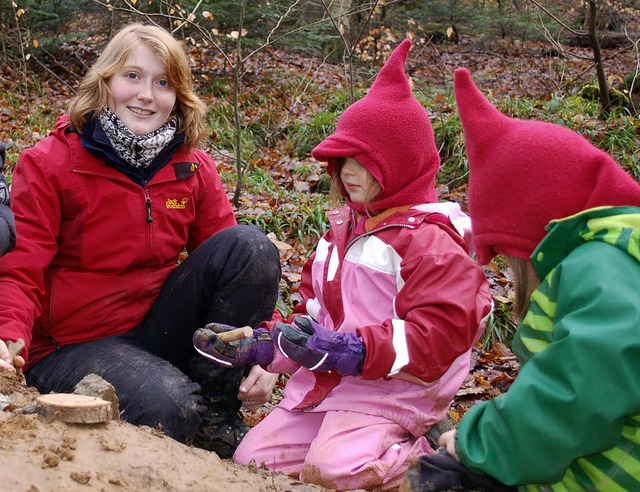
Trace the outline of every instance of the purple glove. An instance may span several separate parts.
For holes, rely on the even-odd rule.
[[[269,331],[263,328],[253,329],[253,336],[228,342],[223,341],[217,334],[236,329],[235,327],[216,323],[209,323],[203,328],[197,329],[193,336],[193,343],[197,352],[223,366],[239,368],[248,365],[268,365],[274,359],[274,345]]]
[[[366,352],[364,344],[360,338],[354,333],[340,333],[324,328],[308,317],[298,316],[293,320],[299,329],[290,324],[276,323],[272,329],[272,337],[282,353],[297,363],[313,371],[324,372],[334,371],[343,376],[355,376],[361,374]]]

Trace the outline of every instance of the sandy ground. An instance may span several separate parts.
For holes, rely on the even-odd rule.
[[[17,377],[7,372],[0,372],[0,397],[6,407],[0,413],[0,489],[9,492],[122,491],[258,492],[265,491],[296,492],[327,491],[321,487],[300,483],[285,476],[250,467],[239,466],[227,460],[222,460],[214,453],[181,444],[150,428],[138,427],[116,420],[101,424],[68,424],[47,419],[36,413],[19,413],[31,408],[38,393],[21,385]]]

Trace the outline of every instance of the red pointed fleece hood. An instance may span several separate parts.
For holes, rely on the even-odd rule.
[[[439,168],[440,160],[428,114],[425,109],[413,95],[404,67],[412,43],[406,38],[395,50],[382,68],[367,95],[347,108],[337,122],[335,133],[327,138],[311,151],[315,159],[328,162],[328,173],[333,176],[339,158],[353,157],[374,176],[381,186],[381,193],[368,205],[366,209],[380,211],[393,207],[417,203],[436,202],[435,177]],[[347,196],[347,203],[361,213],[364,209],[364,205],[351,203]]]
[[[545,228],[551,220],[564,218],[585,210],[600,206],[640,206],[640,185],[605,152],[598,149],[579,134],[560,125],[538,121],[513,119],[499,112],[476,88],[467,69],[456,69],[454,76],[455,99],[462,124],[470,171],[469,178],[468,206],[472,222],[472,236],[478,260],[482,264],[487,264],[497,253],[528,259],[546,234]]]

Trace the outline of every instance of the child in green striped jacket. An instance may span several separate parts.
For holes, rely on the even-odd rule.
[[[640,491],[640,185],[608,155],[571,130],[548,122],[515,120],[497,111],[476,88],[467,69],[457,69],[455,75],[455,96],[464,132],[469,164],[469,211],[478,261],[484,265],[497,255],[505,255],[514,269],[517,311],[521,321],[512,346],[521,364],[519,375],[507,393],[471,407],[456,428],[439,437],[453,467],[458,467],[458,485],[468,486],[474,478],[491,478],[520,490],[583,491]],[[450,490],[452,483],[436,485],[441,456],[422,456],[405,475],[404,491]]]

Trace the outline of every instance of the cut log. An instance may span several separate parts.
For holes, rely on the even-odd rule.
[[[108,421],[112,418],[111,403],[100,398],[75,394],[57,393],[53,394],[42,395],[37,398],[39,413],[46,418],[61,421],[67,423],[83,423],[88,424],[103,423]]]

